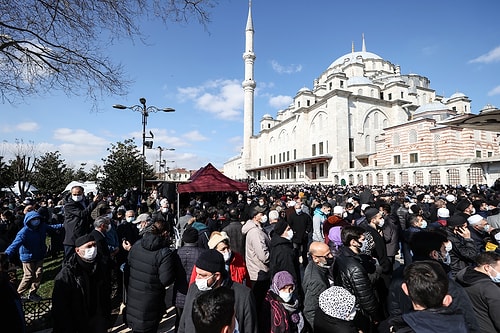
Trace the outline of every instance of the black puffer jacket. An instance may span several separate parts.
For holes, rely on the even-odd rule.
[[[148,331],[156,327],[165,311],[165,288],[174,282],[178,270],[179,261],[177,253],[168,248],[164,238],[147,231],[140,241],[136,242],[132,247],[129,254],[128,261],[130,272],[128,288],[127,309],[127,318],[129,326],[135,331]]]
[[[342,286],[354,295],[362,313],[366,316],[370,316],[373,321],[380,321],[381,317],[379,312],[380,308],[380,305],[376,296],[374,290],[367,273],[361,262],[361,260],[352,250],[347,247],[343,247],[339,250],[339,254],[336,258],[333,270],[335,285]]]

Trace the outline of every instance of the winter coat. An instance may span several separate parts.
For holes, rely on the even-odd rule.
[[[447,308],[432,309],[428,309],[419,311],[415,311],[392,318],[387,321],[382,323],[379,328],[379,332],[416,333],[441,333],[445,332],[462,333],[468,333],[468,331],[462,314],[451,311]]]
[[[398,253],[399,249],[399,226],[397,216],[389,215],[384,217],[385,224],[382,229],[382,233],[384,240],[386,244],[386,251],[388,256],[393,257]]]
[[[479,326],[481,332],[500,332],[500,289],[499,285],[494,283],[488,275],[477,271],[471,267],[467,267],[459,272],[456,276],[457,283],[460,283],[468,294],[473,305],[475,316],[478,322]]]
[[[480,332],[476,316],[474,314],[473,306],[467,293],[462,286],[450,278],[449,281],[448,294],[452,296],[452,302],[448,308],[452,311],[456,312],[461,311],[464,315],[465,321],[468,327],[469,333]],[[389,289],[388,302],[388,309],[390,316],[398,316],[413,311],[413,306],[409,297],[405,294],[401,288],[403,277],[404,266],[400,266],[397,270],[394,271]],[[422,258],[414,257],[414,261],[425,260],[430,260],[427,258]],[[441,263],[446,272],[450,270],[449,266]]]
[[[179,259],[177,253],[166,247],[165,239],[150,232],[146,232],[140,241],[136,242],[132,247],[129,254],[128,261],[130,272],[128,287],[127,308],[127,318],[129,326],[135,331],[147,331],[157,326],[165,311],[165,288],[174,282],[176,275],[179,271]]]
[[[269,270],[270,250],[270,241],[266,233],[252,220],[248,220],[242,228],[243,235],[246,235],[245,243],[246,247],[245,256],[249,274],[252,281],[256,281],[269,280],[270,278]]]
[[[304,318],[299,308],[299,304],[296,297],[292,297],[292,302],[295,306],[293,309],[287,310],[281,298],[269,289],[264,300],[262,308],[260,309],[259,326],[259,332],[280,333],[296,333],[305,332]],[[294,323],[294,318],[298,322]],[[299,324],[301,329],[299,331]]]
[[[292,242],[285,238],[275,234],[271,240],[269,266],[271,279],[274,275],[274,274],[280,271],[285,271],[289,272],[297,283],[300,276],[299,266],[299,262],[296,256],[294,251]]]
[[[24,218],[24,226],[17,234],[15,238],[8,248],[4,251],[12,259],[18,251],[21,262],[31,262],[43,260],[47,252],[46,239],[47,232],[54,231],[62,228],[62,224],[54,225],[49,225],[41,221],[37,227],[33,227],[30,222],[31,220],[40,219],[39,213],[32,211],[26,214]]]
[[[197,230],[199,235],[198,240],[198,245],[200,248],[209,249],[208,242],[210,238],[209,228],[203,223],[199,222],[195,222],[190,225],[192,226],[187,226],[186,229],[191,227]]]
[[[333,274],[335,281],[335,285],[341,286],[348,290],[352,294],[356,297],[356,301],[360,308],[361,313],[372,318],[371,319],[377,321],[381,320],[380,309],[380,305],[377,299],[372,285],[367,272],[363,266],[360,257],[347,247],[343,247],[339,250],[339,254],[336,258],[334,265]]]
[[[91,214],[99,202],[94,201],[90,202],[86,207],[82,201],[78,202],[73,200],[70,193],[65,199],[64,212],[64,221],[65,237],[63,243],[65,245],[74,246],[76,239],[89,233],[92,228],[92,223]]]
[[[357,330],[352,321],[348,321],[332,317],[326,314],[319,308],[317,308],[315,316],[314,327],[314,333],[333,333],[331,332],[339,333],[358,333],[358,328]]]
[[[257,318],[255,300],[251,289],[241,284],[233,282],[228,278],[221,284],[233,290],[235,298],[235,316],[239,326],[239,333],[257,333]],[[177,333],[192,333],[196,331],[191,317],[194,300],[202,293],[194,282],[190,287],[186,296],[185,305],[183,312],[181,316]]]
[[[226,232],[229,238],[230,246],[232,250],[238,253],[244,257],[245,255],[245,239],[242,233],[242,225],[240,221],[236,220],[232,220],[227,226],[222,229],[222,231]]]
[[[198,247],[196,243],[187,243],[178,249],[177,252],[180,262],[180,269],[179,278],[175,280],[174,289],[176,293],[175,303],[176,307],[183,308],[184,306],[185,298],[190,284],[191,284],[190,280],[193,274],[196,278],[196,273],[194,269],[196,260],[202,252],[206,250],[202,248]]]
[[[303,212],[298,214],[294,211],[288,216],[287,221],[290,227],[294,231],[294,235],[291,241],[296,244],[301,244],[306,245],[308,241],[308,236],[312,231],[312,218],[307,214]]]
[[[107,332],[107,323],[106,319],[109,315],[105,310],[103,306],[108,300],[109,296],[103,291],[105,287],[104,274],[105,274],[98,257],[94,263],[86,263],[74,252],[63,264],[62,268],[55,278],[52,299],[52,313],[54,321],[53,333],[68,333]],[[91,324],[96,322],[96,326]]]
[[[466,239],[461,236],[454,233],[452,228],[448,227],[445,229],[447,234],[447,238],[452,244],[452,250],[448,253],[450,253],[451,261],[450,265],[451,271],[451,276],[454,277],[462,269],[475,263],[475,259],[479,253],[479,252],[475,245],[474,240],[470,238]]]
[[[328,278],[328,273],[326,268],[319,267],[317,264],[311,261],[306,267],[304,272],[302,285],[304,292],[304,311],[303,309],[304,317],[311,327],[313,327],[316,310],[319,308],[319,297],[322,292],[330,287],[330,282]]]
[[[312,240],[315,241],[324,242],[323,225],[324,221],[326,220],[327,216],[322,212],[320,207],[319,207],[314,210],[313,219],[312,217],[313,225],[313,231]]]
[[[380,265],[382,268],[382,273],[387,275],[392,273],[392,264],[387,256],[387,252],[385,243],[384,239],[378,232],[378,231],[371,226],[365,221],[358,225],[366,230],[372,235],[375,245],[374,249],[371,254],[374,257],[378,260]]]

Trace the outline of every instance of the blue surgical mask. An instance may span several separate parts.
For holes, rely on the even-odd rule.
[[[494,268],[490,266],[493,270],[493,272],[494,270],[496,274],[497,275],[493,276],[490,275],[491,280],[495,283],[500,283],[500,273],[499,273],[494,269],[493,269]]]
[[[425,220],[421,222],[421,227],[419,228],[425,229],[427,227],[427,223]]]

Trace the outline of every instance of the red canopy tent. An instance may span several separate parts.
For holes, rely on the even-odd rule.
[[[178,193],[182,193],[211,192],[220,192],[243,191],[248,191],[248,183],[233,180],[224,175],[220,172],[210,163],[201,168],[190,177],[190,182],[185,184],[179,184],[177,188]]]

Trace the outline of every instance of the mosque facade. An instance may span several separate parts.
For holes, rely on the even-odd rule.
[[[253,133],[254,109],[253,103],[256,84],[253,76],[255,57],[253,46],[253,24],[250,6],[246,28],[245,50],[243,57],[245,68],[245,79],[242,84],[244,92],[244,139],[241,155],[228,160],[224,165],[224,175],[234,179],[253,179],[262,184],[295,184],[312,183],[381,185],[424,184],[447,184],[451,185],[492,184],[500,175],[500,132],[461,128],[444,124],[445,120],[452,117],[471,113],[471,100],[463,93],[456,93],[448,97],[438,95],[430,86],[430,81],[427,77],[416,74],[403,74],[400,67],[366,50],[364,36],[361,51],[355,51],[353,46],[351,52],[338,58],[314,80],[312,89],[304,87],[297,92],[292,102],[286,109],[278,111],[275,117],[265,114],[259,122],[259,133]],[[480,112],[486,112],[496,107],[487,105]]]

